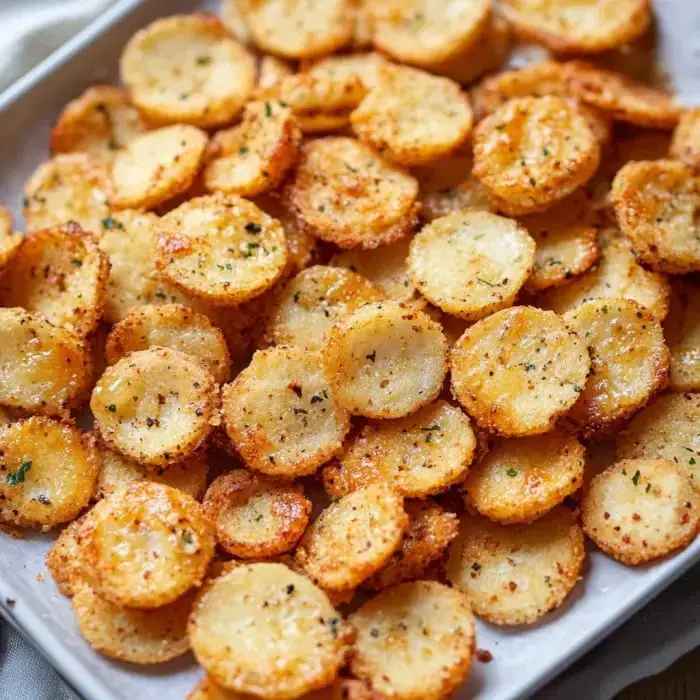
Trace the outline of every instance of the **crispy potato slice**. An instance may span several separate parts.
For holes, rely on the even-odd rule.
[[[163,466],[186,458],[203,445],[218,417],[219,398],[214,378],[206,368],[186,355],[176,350],[156,346],[129,354],[107,369],[93,389],[90,406],[101,436],[107,443],[124,455],[146,465]]]
[[[389,64],[382,54],[375,52],[357,53],[325,56],[305,67],[309,74],[317,78],[325,79],[335,83],[345,84],[355,76],[362,82],[366,89],[370,90],[376,87],[379,83],[382,70]]]
[[[626,565],[634,566],[659,558],[685,546],[695,538],[700,518],[700,496],[695,492],[684,468],[667,459],[627,459],[616,463],[594,478],[588,486],[582,502],[582,522],[585,533],[604,551]]]
[[[67,597],[72,597],[83,580],[82,565],[78,537],[80,527],[87,516],[86,514],[68,524],[61,532],[45,558],[45,564],[61,594]]]
[[[0,405],[43,414],[66,414],[69,409],[77,407],[84,399],[92,378],[92,365],[88,346],[77,336],[69,330],[55,327],[39,315],[31,314],[22,309],[0,308],[0,345],[2,349],[2,362],[0,368]]]
[[[113,187],[107,171],[102,162],[86,153],[72,153],[58,155],[40,165],[25,183],[24,191],[25,195],[23,212],[28,230],[39,230],[73,222],[79,225],[82,229],[95,233],[100,232],[102,220],[108,217],[114,194]]]
[[[246,463],[251,468],[269,475],[290,478],[312,473],[339,450],[350,426],[347,411],[337,403],[336,395],[324,373],[319,355],[299,347],[281,346],[257,352],[248,367],[223,389],[223,416],[227,434]]]
[[[379,82],[365,97],[351,115],[352,128],[359,138],[376,149],[391,161],[410,166],[422,165],[450,154],[466,140],[471,132],[473,117],[467,97],[462,93],[458,84],[446,78],[435,76],[420,70],[403,66],[386,66],[382,70]]]
[[[290,107],[274,101],[253,101],[246,105],[242,123],[233,129],[220,156],[208,164],[204,172],[204,181],[207,190],[247,196],[253,196],[277,187],[295,161],[301,139],[301,132]]]
[[[220,546],[235,557],[246,559],[271,557],[291,551],[297,544],[308,524],[312,503],[304,494],[302,486],[297,484],[278,483],[265,476],[239,468],[219,477],[209,486],[203,503],[210,521],[215,525],[217,540]]]
[[[447,344],[439,324],[421,311],[396,301],[367,303],[353,313],[339,319],[329,332],[323,359],[327,373],[337,401],[353,414],[374,418],[400,418],[418,410],[435,399],[440,392],[447,369]]]
[[[202,507],[190,496],[176,489],[154,482],[139,481],[128,485],[96,504],[81,527],[78,536],[80,551],[88,581],[95,592],[116,605],[138,608],[155,608],[171,603],[191,588],[202,583],[215,549],[214,531]]]
[[[289,63],[275,56],[269,55],[263,55],[259,64],[258,73],[257,90],[264,90],[271,87],[285,78],[294,75],[294,71]]]
[[[255,85],[256,69],[252,55],[232,37],[218,18],[203,14],[179,15],[158,19],[134,34],[124,49],[120,61],[120,75],[135,105],[148,117],[158,123],[182,123],[207,128],[229,123],[238,115]]]
[[[136,108],[131,104],[127,91],[112,85],[96,85],[88,88],[80,96],[68,103],[61,113],[52,130],[50,138],[51,150],[55,153],[85,152],[108,163],[113,161],[118,151],[138,136],[148,130],[148,124]]]
[[[338,678],[333,684],[324,688],[306,693],[301,696],[301,700],[377,700],[364,683],[355,679],[343,678]],[[200,681],[191,693],[187,696],[187,700],[253,700],[254,696],[227,689],[217,683],[209,676]]]
[[[419,581],[411,583],[405,583],[381,593],[366,603],[349,618],[357,630],[357,640],[350,670],[354,675],[369,682],[373,690],[382,697],[390,697],[399,700],[437,700],[449,696],[466,678],[471,667],[475,643],[474,621],[468,598],[459,591],[434,581]]]
[[[415,179],[384,161],[371,149],[357,140],[344,137],[328,137],[310,142],[303,146],[294,177],[287,191],[289,201],[302,226],[317,237],[345,248],[357,247],[372,248],[400,239],[413,227],[418,184]]]
[[[239,0],[222,0],[219,13],[221,20],[228,31],[242,44],[247,45],[252,44],[252,38],[239,6]]]
[[[169,304],[164,306],[148,305],[133,308],[124,319],[113,327],[106,341],[105,352],[108,365],[114,364],[130,352],[148,349],[154,345],[178,350],[195,358],[211,372],[217,382],[222,383],[230,380],[230,355],[222,332],[205,316],[182,304]]]
[[[44,417],[35,416],[6,426],[0,433],[0,520],[10,524],[47,530],[56,525],[73,520],[89,502],[93,494],[99,467],[99,456],[92,442],[71,424]]]
[[[313,580],[324,588],[331,590],[344,590],[356,586],[383,567],[401,543],[402,536],[408,526],[409,519],[403,507],[403,498],[387,484],[375,483],[344,496],[327,507],[307,530],[296,551],[295,558]]]
[[[585,448],[574,436],[556,432],[519,439],[502,439],[492,445],[487,455],[469,471],[464,487],[467,505],[482,515],[501,524],[528,522],[540,517],[563,501],[565,497],[575,492],[582,485],[585,462]]]
[[[600,158],[600,144],[584,116],[574,105],[562,98],[554,96],[517,98],[509,101],[479,123],[474,132],[474,172],[497,201],[498,208],[508,214],[519,215],[542,210],[563,199],[589,180],[597,169]]]
[[[605,229],[598,235],[598,245],[601,254],[596,266],[575,280],[554,289],[547,290],[537,297],[539,304],[556,312],[562,314],[589,300],[603,298],[620,298],[632,300],[647,308],[658,320],[663,320],[668,311],[670,290],[668,281],[665,275],[647,270],[638,263],[632,249],[630,242],[615,229]]]
[[[411,244],[409,260],[409,272],[416,287],[429,301],[446,312],[468,320],[477,320],[511,305],[533,269],[536,245],[525,229],[514,221],[489,212],[470,209],[451,213],[433,220],[416,235]]]
[[[700,390],[700,290],[694,283],[681,279],[676,279],[672,284],[669,312],[664,324],[664,332],[670,355],[670,365],[669,388],[674,391]]]
[[[19,307],[40,314],[54,325],[69,328],[82,337],[93,331],[101,316],[109,270],[108,259],[100,249],[95,238],[76,227],[67,226],[40,230],[26,237],[14,258],[13,263],[0,280],[0,301],[4,306]]]
[[[679,274],[700,270],[700,222],[697,215],[700,204],[700,179],[688,165],[669,160],[630,162],[617,173],[613,182],[611,196],[618,222],[622,231],[630,240],[636,254],[642,261],[658,271]]]
[[[206,133],[192,126],[178,124],[150,131],[132,140],[115,158],[112,169],[115,192],[113,203],[116,208],[152,208],[188,190],[193,183],[203,158],[208,137]]]
[[[498,312],[468,328],[452,349],[450,361],[452,393],[481,427],[507,437],[535,435],[549,431],[559,417],[573,406],[584,389],[590,365],[586,344],[564,324],[563,320],[552,312],[524,306],[518,306]]]
[[[585,302],[565,314],[564,321],[588,347],[591,357],[591,375],[586,382],[578,383],[583,389],[575,406],[569,411],[568,418],[588,434],[609,428],[638,411],[656,392],[665,387],[668,377],[669,357],[659,321],[647,310],[634,301],[624,299],[604,298]]]
[[[380,289],[359,273],[336,267],[317,265],[303,270],[286,284],[279,296],[269,318],[267,333],[272,343],[280,345],[287,344],[318,350],[325,344],[327,332],[336,320],[349,314],[365,303],[381,300],[385,296]]]
[[[287,262],[287,249],[284,231],[281,224],[250,202],[235,195],[209,195],[187,201],[162,218],[157,225],[160,235],[158,242],[157,264],[166,278],[186,291],[218,304],[235,305],[258,296],[271,287],[281,277]]]
[[[346,446],[338,464],[328,465],[323,471],[324,488],[334,497],[340,497],[373,483],[386,483],[406,497],[423,497],[441,492],[463,479],[475,454],[476,439],[468,417],[459,409],[442,400],[438,400],[407,417],[391,421],[368,422]]]
[[[104,655],[123,661],[144,665],[162,663],[186,654],[190,647],[186,632],[188,615],[193,603],[193,594],[187,594],[172,603],[153,610],[142,610],[117,606],[99,595],[86,584],[81,582],[73,596],[72,605],[80,632],[92,647]]]
[[[670,156],[681,161],[697,170],[700,169],[700,107],[690,108],[683,111],[673,134],[670,150]]]
[[[332,683],[342,665],[353,635],[351,627],[345,623],[330,603],[326,595],[307,578],[278,563],[257,563],[236,566],[207,585],[196,600],[188,625],[188,634],[196,658],[214,680],[229,689],[271,700],[287,700]]]

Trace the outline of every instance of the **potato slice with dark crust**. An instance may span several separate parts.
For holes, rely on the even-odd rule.
[[[84,579],[78,539],[79,530],[87,515],[87,513],[79,518],[70,522],[61,532],[45,558],[45,564],[61,594],[68,597],[72,597]]]
[[[468,328],[452,349],[450,361],[453,394],[481,427],[507,437],[534,435],[549,431],[559,417],[574,405],[585,385],[590,366],[586,345],[556,314],[531,307],[515,307],[498,312]]]
[[[237,558],[250,559],[271,557],[291,551],[296,545],[307,526],[312,506],[311,502],[305,495],[301,485],[276,482],[270,478],[241,469],[237,469],[219,477],[209,486],[203,503],[208,516],[216,529],[217,542],[228,552]]]
[[[700,107],[685,109],[684,110],[674,131],[670,151],[670,155],[697,170],[700,169]]]
[[[627,459],[616,463],[594,478],[587,489],[582,504],[582,521],[585,532],[601,549],[623,563],[632,566],[642,564],[684,547],[695,538],[700,518],[700,497],[694,490],[684,468],[667,459]]]
[[[469,596],[474,613],[489,622],[498,625],[531,624],[561,605],[580,579],[585,556],[583,531],[577,521],[577,514],[560,505],[533,523],[506,526],[498,525],[480,516],[463,516],[459,537],[453,543],[447,568],[448,579]]]
[[[670,355],[670,365],[669,388],[674,391],[700,390],[700,289],[692,281],[677,278],[672,284],[669,312],[664,324],[664,332]]]
[[[354,675],[369,682],[371,689],[382,697],[390,697],[399,700],[438,700],[449,696],[466,678],[471,667],[475,645],[474,621],[468,598],[461,592],[434,581],[419,581],[402,584],[385,591],[366,603],[349,618],[357,630],[357,640],[350,670]]]

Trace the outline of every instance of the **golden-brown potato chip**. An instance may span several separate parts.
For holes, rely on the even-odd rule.
[[[338,678],[333,684],[324,688],[306,693],[301,696],[301,700],[377,700],[371,692],[363,682],[354,679],[344,678]],[[203,678],[188,696],[186,700],[254,700],[254,696],[227,689],[217,683],[210,677]]]
[[[68,597],[73,596],[83,578],[78,536],[79,530],[87,514],[68,524],[61,532],[45,558],[45,564],[61,594]]]
[[[351,314],[340,318],[327,334],[328,341],[322,358],[337,401],[352,413],[372,418],[399,418],[415,411],[434,400],[440,392],[447,369],[446,365],[447,345],[440,326],[426,314],[400,302],[386,301],[366,304]]]
[[[466,678],[471,667],[475,644],[474,620],[468,598],[459,591],[434,581],[418,581],[402,584],[383,592],[366,603],[349,618],[357,630],[357,641],[351,663],[351,670],[354,675],[369,682],[373,690],[382,697],[390,697],[399,700],[438,700],[449,696]]]
[[[275,56],[269,55],[263,55],[260,61],[258,72],[257,90],[264,90],[271,87],[282,80],[294,74],[294,70],[289,63]]]
[[[368,90],[375,88],[379,82],[382,69],[389,64],[382,54],[374,52],[363,53],[343,54],[325,56],[305,67],[309,74],[317,78],[324,78],[334,83],[346,83],[354,76],[358,77]]]
[[[183,123],[205,128],[227,124],[237,116],[255,85],[256,72],[254,58],[228,32],[222,22],[213,15],[203,14],[179,15],[158,19],[134,34],[123,51],[120,62],[120,75],[135,105],[148,117],[158,123]]]
[[[684,468],[667,459],[627,459],[616,463],[594,478],[587,489],[582,502],[582,523],[586,534],[604,551],[623,563],[632,566],[642,564],[684,547],[695,538],[700,518],[700,497],[694,490]]]
[[[452,389],[454,395],[481,427],[507,437],[519,437],[547,432],[553,427],[558,417],[570,409],[584,390],[590,365],[586,344],[566,326],[561,318],[552,312],[524,306],[518,306],[498,312],[468,328],[452,349],[450,361]]]
[[[664,324],[664,333],[669,350],[670,362],[669,388],[674,391],[687,391],[700,389],[700,289],[692,282],[677,278],[672,284],[669,312]]]
[[[673,138],[671,143],[670,152],[671,156],[678,159],[697,170],[700,169],[700,108],[691,108],[684,110],[673,133]]]

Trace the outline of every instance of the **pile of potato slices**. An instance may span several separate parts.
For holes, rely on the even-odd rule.
[[[51,155],[25,182],[23,234],[15,233],[10,212],[1,210],[0,228],[0,521],[9,533],[31,528],[60,533],[45,562],[61,592],[70,597],[80,632],[98,653],[132,664],[159,664],[192,651],[206,673],[189,700],[393,699],[432,700],[447,697],[464,682],[476,657],[475,618],[515,627],[540,621],[566,601],[585,575],[586,539],[626,566],[646,564],[679,550],[695,539],[700,514],[700,110],[681,107],[663,88],[619,73],[647,40],[653,9],[645,0],[224,0],[219,16],[192,13],[158,20],[134,34],[122,52],[119,85],[94,85],[63,108],[51,133]],[[532,41],[545,58],[529,65],[516,60]]]

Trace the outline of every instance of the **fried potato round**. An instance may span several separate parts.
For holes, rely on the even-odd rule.
[[[228,689],[251,694],[270,700],[287,700],[332,683],[342,665],[353,635],[351,627],[345,623],[330,603],[326,595],[307,578],[278,563],[258,563],[237,566],[217,578],[205,587],[197,599],[189,620],[188,634],[196,658],[214,680]]]
[[[67,226],[40,230],[26,237],[0,282],[0,301],[4,306],[19,307],[40,314],[54,325],[68,328],[83,336],[93,331],[102,314],[102,308],[109,271],[108,260],[98,246],[95,238],[76,227]]]
[[[347,411],[337,403],[336,395],[324,373],[320,357],[315,353],[298,347],[280,346],[256,352],[250,364],[235,379],[223,388],[223,417],[227,433],[241,456],[249,467],[269,475],[290,478],[312,473],[339,450],[350,426]]]
[[[217,419],[219,401],[216,382],[210,372],[198,362],[178,351],[162,347],[153,347],[127,355],[106,370],[93,389],[90,406],[101,436],[107,443],[124,455],[146,465],[164,466],[188,457],[204,443]]]
[[[369,3],[368,7],[373,23],[373,43],[377,48],[402,62],[430,67],[457,55],[475,44],[481,37],[489,22],[491,5],[490,0],[475,0],[467,2],[460,0],[380,0]]]
[[[235,557],[246,559],[271,557],[291,551],[300,539],[308,524],[312,503],[305,495],[301,485],[295,484],[278,483],[265,476],[238,468],[217,478],[208,488],[203,502],[207,515],[216,528],[217,543]]]
[[[670,150],[670,156],[683,162],[697,170],[700,169],[700,107],[696,108],[690,108],[683,111],[673,134]]]
[[[497,441],[482,460],[470,470],[464,485],[466,503],[470,508],[498,523],[508,524],[532,521],[549,511],[578,489],[582,485],[585,462],[585,448],[574,436],[556,432],[519,439],[502,439]]]
[[[187,594],[172,603],[153,610],[142,610],[117,606],[99,595],[83,582],[78,586],[72,601],[72,607],[81,633],[91,646],[102,654],[119,660],[142,665],[162,663],[186,654],[190,647],[186,632],[188,615],[193,604],[193,594]]]
[[[232,37],[218,18],[203,14],[177,15],[157,20],[134,34],[123,51],[120,61],[120,75],[135,105],[148,117],[158,123],[184,123],[204,128],[218,126],[230,122],[237,116],[254,87],[256,76],[255,62],[251,54]]]
[[[663,320],[668,311],[670,288],[665,275],[647,270],[638,263],[629,241],[615,229],[605,229],[598,235],[598,246],[600,250],[600,257],[595,267],[574,280],[554,289],[549,289],[537,297],[539,304],[556,312],[562,314],[589,300],[603,298],[620,298],[632,300],[647,308],[658,320]]]
[[[470,209],[451,213],[433,220],[416,235],[411,244],[409,260],[409,273],[417,289],[432,303],[444,311],[468,320],[477,320],[511,305],[533,269],[536,247],[535,242],[516,221],[484,211]]]
[[[55,327],[39,315],[31,314],[22,309],[0,308],[0,345],[1,350],[0,375],[0,405],[43,414],[65,414],[69,409],[77,407],[85,397],[92,379],[92,365],[88,346],[77,336],[69,330]]]
[[[468,598],[461,592],[434,581],[419,581],[411,583],[405,583],[381,593],[363,605],[349,619],[357,631],[357,639],[350,669],[354,675],[368,682],[378,695],[399,700],[438,700],[449,696],[466,678],[471,667],[475,643],[474,621]]]
[[[264,90],[271,87],[282,80],[294,74],[294,70],[289,63],[275,56],[269,55],[263,55],[259,64],[258,71],[257,90]]]
[[[330,590],[345,590],[356,586],[383,567],[401,543],[402,536],[408,526],[409,519],[403,507],[403,498],[387,484],[375,483],[359,489],[339,499],[327,507],[307,530],[296,551],[295,559],[318,585]]]
[[[649,311],[632,300],[605,298],[585,302],[565,314],[564,321],[588,347],[591,358],[591,374],[587,381],[579,383],[580,398],[567,417],[589,434],[611,427],[638,411],[656,392],[665,387],[668,378],[669,358],[660,323]]]
[[[0,433],[0,521],[20,526],[47,529],[75,518],[89,502],[93,494],[99,467],[99,455],[90,440],[84,436],[71,424],[44,417],[35,416],[6,426]]]
[[[86,514],[68,524],[61,532],[45,558],[45,565],[52,577],[60,593],[67,597],[72,597],[83,580],[82,567],[78,537],[80,527],[87,516]]]
[[[157,263],[164,276],[170,281],[185,290],[216,304],[235,305],[258,296],[271,287],[281,277],[287,262],[287,249],[284,231],[281,224],[250,202],[235,195],[208,195],[187,201],[163,217],[157,224],[159,233]]]
[[[697,213],[700,208],[700,179],[688,165],[669,160],[630,162],[617,173],[613,182],[611,196],[616,216],[622,231],[630,240],[636,254],[642,262],[659,271],[674,274],[681,274],[700,270],[700,223]]]
[[[189,355],[197,360],[211,372],[217,382],[222,383],[230,379],[230,355],[222,332],[212,324],[209,318],[181,304],[168,304],[163,306],[147,305],[133,308],[124,319],[113,327],[106,341],[105,352],[107,363],[113,365],[130,352],[145,350],[153,346],[167,347]]]
[[[40,165],[25,183],[24,192],[23,212],[28,230],[39,230],[73,222],[79,225],[82,229],[95,233],[100,232],[102,220],[109,216],[113,196],[113,188],[107,171],[102,162],[86,153],[71,153],[58,155]]]
[[[684,468],[667,459],[626,459],[616,463],[594,478],[587,488],[582,503],[582,522],[585,533],[604,551],[626,565],[634,566],[659,558],[685,546],[695,538],[700,518],[700,496],[695,492]]]
[[[458,84],[446,78],[435,76],[424,71],[404,66],[386,66],[382,70],[379,82],[365,97],[351,115],[352,128],[359,138],[376,149],[391,161],[410,166],[421,165],[450,154],[466,140],[471,132],[473,117],[467,97],[462,93]]]
[[[669,388],[674,391],[687,391],[700,389],[700,290],[694,283],[681,279],[675,279],[672,285],[669,312],[664,324],[664,332],[670,355],[670,365]]]
[[[356,76],[369,91],[379,84],[382,69],[389,64],[382,54],[375,52],[362,53],[342,54],[325,56],[307,66],[308,73],[317,78],[324,78],[334,83],[346,83],[351,80],[352,76]]]
[[[439,324],[433,321],[427,314],[396,301],[367,303],[353,313],[339,319],[328,333],[323,359],[328,376],[338,402],[353,414],[374,418],[400,418],[418,410],[435,399],[440,392],[447,369],[447,344]]]
[[[301,132],[290,107],[274,101],[253,101],[246,105],[242,123],[233,128],[220,155],[207,165],[204,172],[204,182],[207,190],[247,196],[253,196],[277,187],[295,161],[301,139]]]
[[[78,536],[81,555],[90,586],[100,595],[116,605],[138,608],[155,608],[171,603],[191,588],[202,583],[215,549],[214,531],[202,507],[190,496],[176,489],[154,482],[139,481],[132,483],[96,504],[81,527]]]
[[[517,98],[509,101],[479,123],[474,132],[474,172],[497,201],[498,208],[508,214],[517,215],[543,210],[566,197],[588,181],[597,169],[600,158],[600,144],[584,116],[574,105],[562,98],[554,96]]]
[[[301,695],[302,700],[373,700],[373,696],[364,683],[357,680],[345,678],[338,678],[332,685]],[[210,677],[203,678],[188,696],[186,700],[253,700],[254,696],[227,689],[217,683]]]
[[[131,103],[127,91],[112,85],[96,85],[88,88],[80,96],[68,103],[61,113],[52,130],[50,138],[51,150],[56,153],[85,152],[108,163],[112,162],[117,152],[136,137],[148,130],[148,125],[140,113]]]
[[[327,333],[335,321],[347,315],[366,303],[380,300],[385,296],[380,289],[359,273],[337,267],[318,265],[303,270],[287,284],[279,295],[268,322],[267,335],[274,344],[289,344],[316,350],[321,349],[325,342]]]
[[[452,393],[481,427],[507,437],[517,437],[540,434],[551,429],[559,416],[566,412],[575,404],[585,385],[590,366],[586,345],[555,313],[531,307],[520,306],[498,312],[468,328],[452,349],[450,361]]]
[[[347,445],[338,462],[323,469],[324,488],[334,497],[340,497],[373,483],[386,483],[406,497],[423,497],[441,492],[463,479],[475,454],[476,439],[468,418],[461,410],[441,399],[406,417],[391,421],[368,422]]]
[[[287,191],[289,201],[302,226],[317,237],[345,248],[357,247],[372,248],[400,239],[412,228],[418,184],[414,178],[384,161],[371,149],[357,140],[344,137],[326,137],[303,145],[294,177]]]

